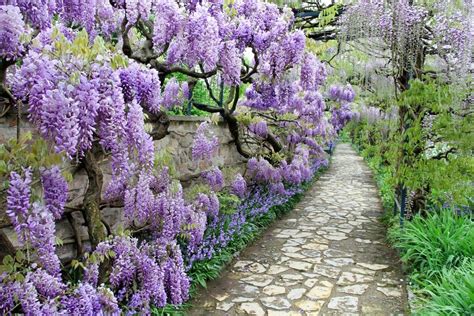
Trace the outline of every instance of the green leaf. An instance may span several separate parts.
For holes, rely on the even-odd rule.
[[[23,251],[17,251],[16,254],[16,261],[21,263],[23,261],[27,258],[26,257]]]
[[[30,132],[24,132],[26,133],[22,133],[20,137],[20,143],[25,143],[31,140],[32,138],[32,133]]]
[[[55,239],[55,244],[58,246],[63,246],[64,244],[63,240],[59,237],[57,235]]]
[[[13,265],[14,264],[14,260],[12,256],[10,255],[6,255],[3,259],[3,264],[7,266]]]
[[[207,288],[207,284],[204,278],[199,277],[198,276],[197,281],[203,288]]]
[[[8,169],[6,162],[4,160],[0,160],[0,175],[5,173],[9,170]]]
[[[113,250],[109,250],[107,253],[108,258],[114,258],[115,256],[115,252]]]
[[[77,269],[79,261],[75,259],[74,258],[71,262],[71,267],[72,265],[73,269]]]
[[[20,273],[16,273],[14,276],[15,280],[19,282],[20,283],[24,281],[25,279],[24,275]]]
[[[11,272],[12,268],[11,266],[0,265],[0,274],[4,273],[4,272],[8,273]]]

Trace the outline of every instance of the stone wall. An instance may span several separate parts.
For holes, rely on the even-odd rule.
[[[218,153],[211,160],[201,161],[194,161],[191,155],[192,145],[196,129],[203,120],[202,118],[177,116],[170,118],[169,135],[162,139],[154,142],[157,153],[168,152],[172,159],[179,179],[184,187],[189,186],[200,174],[204,170],[214,165],[222,166],[243,167],[243,159],[236,151],[227,127],[221,123],[217,125],[211,124],[211,128],[219,139],[220,144]],[[80,242],[85,249],[89,248],[87,228],[81,212],[73,209],[80,207],[87,185],[87,177],[84,170],[77,170],[74,174],[74,181],[68,185],[70,189],[68,202],[69,212],[56,224],[57,236],[64,243],[58,250],[59,257],[65,261],[73,259],[76,255],[78,241],[75,239],[76,235],[80,236]],[[0,222],[0,260],[10,244],[15,247],[19,246],[16,235],[11,227],[6,225],[5,220]],[[125,222],[121,208],[108,207],[102,210],[104,220],[110,227],[113,232],[123,226]],[[16,135],[16,128],[15,119],[11,117],[0,118],[0,143],[4,143]],[[104,162],[102,166],[104,173],[104,186],[108,183],[111,175],[108,163]],[[31,129],[26,121],[21,123],[23,132]],[[5,210],[3,209],[0,214],[5,219]],[[73,232],[76,227],[77,235]]]
[[[211,160],[197,161],[193,161],[191,153],[191,149],[196,129],[203,120],[198,117],[170,117],[171,123],[169,129],[169,135],[163,139],[156,142],[155,145],[158,151],[167,150],[172,156],[181,182],[185,185],[191,180],[196,177],[204,170],[214,165],[221,166],[236,166],[243,162],[242,157],[236,150],[230,134],[225,124],[221,123],[217,125],[211,124],[211,129],[219,139],[219,151]]]

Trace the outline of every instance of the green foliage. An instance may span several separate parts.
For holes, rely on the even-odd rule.
[[[474,260],[465,260],[459,268],[453,269],[448,269],[444,268],[441,273],[439,282],[433,282],[428,280],[425,285],[425,292],[428,298],[424,300],[426,304],[418,311],[415,311],[415,314],[422,315],[474,315]]]
[[[6,190],[9,184],[8,180],[10,173],[14,171],[18,173],[22,172],[23,168],[31,167],[34,172],[38,172],[41,167],[47,168],[56,165],[60,165],[62,161],[62,155],[53,153],[55,152],[48,143],[43,139],[39,137],[33,140],[30,132],[21,134],[19,141],[12,138],[6,143],[0,145],[0,193]],[[72,175],[64,170],[63,175],[69,182],[72,178]]]
[[[423,82],[417,80],[410,82],[410,88],[400,96],[399,105],[408,108],[404,121],[407,126],[403,134],[394,133],[393,140],[397,141],[404,153],[403,162],[396,175],[398,181],[413,189],[430,187],[432,194],[432,203],[449,200],[457,204],[467,204],[467,198],[474,195],[474,190],[471,183],[474,176],[473,137],[474,132],[468,132],[472,126],[472,115],[463,116],[457,91],[454,87],[433,82]],[[423,122],[429,114],[433,115],[433,125],[430,129],[423,128]],[[396,157],[392,156],[390,161],[394,166]]]
[[[169,150],[167,148],[166,150],[162,150],[155,153],[154,165],[155,169],[159,171],[163,170],[164,167],[168,168],[168,171],[171,178],[176,178],[177,175],[176,166],[174,162],[173,157]]]
[[[437,278],[443,269],[451,269],[460,266],[465,259],[470,258],[474,258],[474,223],[471,217],[467,216],[459,216],[454,214],[452,210],[444,209],[438,212],[433,211],[425,217],[418,215],[414,217],[411,221],[407,221],[403,229],[395,228],[390,230],[389,236],[395,247],[401,251],[401,259],[413,269],[413,273],[416,278],[425,279]]]
[[[401,251],[402,259],[409,271],[411,281],[417,295],[417,301],[418,309],[414,311],[414,315],[472,315],[474,304],[474,247],[474,223],[471,217],[455,215],[452,210],[446,209],[439,212],[434,212],[425,217],[418,215],[411,221],[405,222],[405,226],[402,230],[393,216],[387,219],[392,227],[389,234],[391,242]]]
[[[247,126],[251,124],[253,120],[252,115],[250,112],[244,112],[242,113],[238,113],[240,114],[236,115],[236,118],[240,124]]]
[[[1,265],[0,266],[0,274],[6,272],[9,278],[12,278],[18,281],[23,281],[25,273],[25,267],[28,266],[29,257],[29,253],[22,250],[18,250],[14,256],[8,255],[4,257]]]
[[[186,193],[186,199],[189,201],[196,199],[200,192],[207,195],[211,193],[211,189],[208,184],[200,183],[192,186]]]
[[[321,11],[321,12],[318,17],[318,26],[320,27],[324,27],[328,25],[336,19],[336,16],[339,11],[343,6],[342,4],[338,3],[335,4],[330,6],[329,6]]]
[[[408,106],[412,108],[421,106],[426,110],[432,110],[438,112],[450,106],[454,99],[453,91],[451,91],[451,86],[439,84],[433,81],[412,80],[410,83],[410,88],[402,93],[397,103],[400,105]]]
[[[288,6],[292,8],[300,8],[305,1],[299,0],[290,0],[292,1],[284,0],[272,0],[268,2],[271,2],[277,4],[279,7]],[[232,1],[233,2],[232,0],[231,1],[227,0],[230,2]]]
[[[83,30],[79,32],[72,42],[68,41],[58,28],[54,28],[52,32],[51,38],[53,41],[55,48],[54,52],[60,56],[71,55],[86,61],[86,64],[91,64],[96,61],[98,56],[108,50],[107,45],[101,37],[96,37],[91,45],[87,31]],[[113,66],[119,68],[127,65],[126,59],[119,57],[113,57]],[[72,77],[79,81],[79,77],[75,77],[72,73]]]
[[[346,143],[350,143],[351,141],[349,132],[347,128],[345,128],[340,132],[338,140],[341,142]]]
[[[468,91],[461,88],[432,81],[424,82],[417,80],[410,82],[410,89],[401,94],[397,104],[403,114],[403,129],[400,128],[400,122],[396,120],[380,120],[370,123],[364,120],[350,123],[345,130],[358,150],[362,152],[365,158],[378,159],[377,164],[384,165],[391,170],[393,176],[387,179],[394,188],[397,184],[403,184],[410,191],[420,190],[426,193],[427,205],[435,205],[439,207],[446,202],[452,205],[468,205],[470,197],[474,196],[474,187],[471,182],[474,177],[474,146],[473,115],[466,111],[462,104],[462,100]]]
[[[393,182],[393,177],[391,168],[382,164],[379,159],[375,159],[368,160],[369,167],[375,171],[376,177],[376,181],[378,185],[380,193],[381,198],[384,206],[384,209],[389,210],[393,209],[394,205],[395,196],[394,195],[394,189],[392,184]]]
[[[167,111],[167,114],[172,115],[186,115],[203,117],[207,117],[211,115],[209,112],[204,111],[192,106],[193,102],[203,104],[214,106],[218,106],[214,100],[212,99],[208,89],[206,83],[203,79],[199,79],[195,84],[190,102],[186,102],[180,107],[176,107]],[[216,79],[207,82],[214,96],[219,99],[221,88],[217,83]],[[196,80],[180,73],[175,73],[166,80],[169,80],[174,77],[178,82],[193,81]],[[222,96],[224,101],[229,97],[231,89],[228,86],[224,87]],[[242,84],[239,95],[240,97],[244,94],[247,84]]]
[[[161,308],[153,307],[151,310],[151,314],[154,316],[186,316],[185,309],[189,306],[185,303],[179,306],[176,306],[169,304]]]
[[[183,107],[176,107],[167,111],[168,116],[169,115],[184,116],[188,115],[191,116],[206,117],[210,116],[210,113],[198,109],[194,107],[191,107],[188,112],[188,104],[184,104]]]
[[[219,200],[220,206],[219,212],[223,214],[227,214],[229,215],[235,213],[235,212],[237,208],[240,204],[240,199],[235,195],[225,192],[219,192],[217,195]]]
[[[233,181],[237,173],[239,172],[239,168],[235,167],[227,166],[225,166],[221,168],[221,172],[222,171],[224,177],[225,183],[229,184],[230,183]]]
[[[426,217],[418,215],[410,221],[405,222],[405,227],[401,229],[397,218],[392,215],[393,203],[394,199],[390,168],[380,164],[380,157],[368,157],[368,164],[374,171],[386,211],[384,220],[391,227],[389,231],[390,240],[400,251],[404,262],[410,273],[410,278],[416,291],[418,309],[414,311],[414,315],[472,315],[474,306],[474,242],[474,223],[472,218],[467,216],[459,216],[447,209],[431,213]]]

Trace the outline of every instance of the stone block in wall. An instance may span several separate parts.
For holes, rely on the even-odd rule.
[[[117,233],[120,229],[124,229],[127,228],[126,220],[124,215],[123,208],[104,208],[102,211],[103,218],[107,223],[110,227],[113,233]]]
[[[73,182],[72,180],[69,184],[68,201],[68,206],[74,207],[82,205],[84,195],[86,191],[88,182],[88,178],[85,170],[80,170],[74,174]]]
[[[187,117],[170,117],[169,135],[161,140],[155,142],[155,148],[159,151],[166,151],[171,154],[180,180],[182,181],[184,186],[190,185],[192,179],[196,178],[204,171],[213,166],[225,167],[226,166],[234,166],[242,164],[244,160],[235,149],[235,145],[232,142],[232,138],[226,125],[222,123],[218,124],[210,124],[211,131],[218,137],[220,146],[217,154],[213,156],[211,160],[196,161],[192,159],[192,146],[197,128],[205,120],[201,118]]]

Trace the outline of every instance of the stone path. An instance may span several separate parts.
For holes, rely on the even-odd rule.
[[[326,315],[407,315],[407,296],[398,258],[385,242],[385,228],[379,221],[382,214],[382,208],[370,170],[359,156],[346,144],[340,144],[337,148],[330,168],[309,192],[296,209],[285,218],[275,223],[260,240],[245,250],[235,262],[216,280],[208,284],[207,290],[202,289],[191,303],[193,307],[188,311],[189,315]]]

